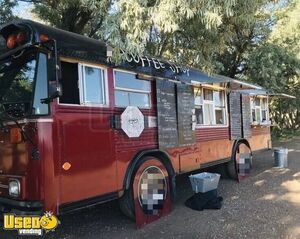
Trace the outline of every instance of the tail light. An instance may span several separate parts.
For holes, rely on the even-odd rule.
[[[12,34],[8,36],[7,41],[7,48],[9,49],[13,49],[15,47],[16,43],[16,35],[14,34]]]
[[[17,33],[11,34],[7,37],[6,44],[7,42],[7,47],[8,49],[12,49],[16,47],[17,45],[21,45],[25,43],[26,39],[26,34],[23,32],[19,32]]]
[[[49,36],[45,34],[41,34],[40,37],[40,41],[43,42],[47,42],[49,40]]]
[[[25,42],[26,38],[26,36],[24,32],[19,32],[16,37],[16,42],[20,44],[23,44]]]
[[[18,128],[11,128],[10,131],[10,143],[12,143],[16,144],[21,142],[22,140],[22,134],[20,129]]]

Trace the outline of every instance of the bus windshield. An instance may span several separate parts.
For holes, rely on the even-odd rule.
[[[0,61],[0,101],[2,108],[1,110],[8,116],[14,118],[20,118],[32,115],[44,115],[48,113],[48,105],[42,104],[40,99],[46,98],[48,94],[47,85],[47,58],[45,54],[30,50],[21,52],[17,55],[9,57],[2,61]]]

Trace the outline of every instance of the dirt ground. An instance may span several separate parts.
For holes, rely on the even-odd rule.
[[[289,166],[285,169],[273,168],[273,162],[272,151],[261,152],[254,155],[254,169],[251,176],[240,183],[225,178],[221,179],[219,186],[219,193],[224,199],[223,207],[219,210],[213,210],[195,211],[188,208],[184,205],[185,200],[191,196],[192,192],[186,175],[182,175],[177,178],[177,190],[178,196],[171,214],[147,226],[140,230],[136,230],[135,223],[123,216],[119,210],[117,201],[111,202],[65,215],[60,217],[61,225],[53,232],[48,233],[44,238],[71,238],[148,238],[154,239],[163,238],[253,238],[257,239],[276,238],[300,238],[300,137],[284,143],[276,143],[276,146],[280,145],[289,148]],[[17,233],[10,231],[0,231],[0,238],[16,238]]]

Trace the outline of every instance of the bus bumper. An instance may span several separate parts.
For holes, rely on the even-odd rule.
[[[42,202],[38,201],[20,201],[12,199],[4,198],[0,198],[0,214],[9,213],[13,213],[17,215],[42,215],[43,213],[43,206]]]

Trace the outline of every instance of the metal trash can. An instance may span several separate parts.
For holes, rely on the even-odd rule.
[[[275,148],[274,151],[275,167],[279,167],[284,168],[288,166],[288,149],[286,148]]]
[[[189,177],[192,187],[193,191],[196,193],[200,192],[203,193],[216,189],[217,189],[220,177],[220,175],[221,174],[204,172],[202,173],[191,175]]]

